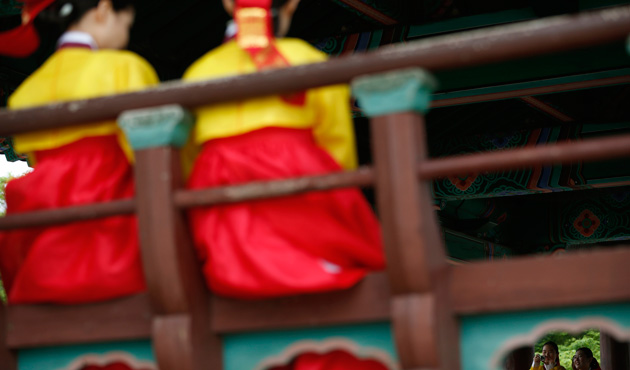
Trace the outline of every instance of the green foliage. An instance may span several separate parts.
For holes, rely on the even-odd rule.
[[[0,304],[6,304],[7,300],[6,292],[5,291],[2,282],[1,277],[0,279]]]
[[[0,177],[0,216],[4,215],[6,211],[5,190],[6,185],[8,181],[14,178],[14,177],[15,176],[10,175],[6,176]]]
[[[584,347],[591,349],[596,359],[600,362],[600,332],[596,329],[590,329],[577,335],[572,335],[565,332],[551,332],[541,338],[534,348],[536,353],[541,353],[543,344],[548,341],[553,341],[558,345],[559,351],[560,364],[568,370],[571,370],[571,361],[577,349]]]

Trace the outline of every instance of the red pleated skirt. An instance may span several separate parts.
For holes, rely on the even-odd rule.
[[[368,359],[359,359],[345,351],[337,350],[325,354],[311,353],[302,354],[296,357],[289,365],[270,368],[269,370],[387,370],[387,367],[376,360]]]
[[[189,214],[196,248],[204,264],[203,271],[210,289],[221,295],[240,298],[260,298],[344,289],[354,285],[370,270],[384,269],[384,260],[380,227],[375,215],[359,190],[355,188],[315,192],[280,198],[191,209]],[[206,142],[195,164],[188,186],[194,189],[321,174],[340,171],[340,167],[328,153],[316,145],[310,130],[279,128],[266,128],[245,134]]]
[[[145,290],[139,250],[137,223],[135,216],[114,216],[105,218],[47,227],[23,229],[0,233],[0,269],[10,303],[34,303],[47,302],[72,304],[103,300],[135,293]],[[17,213],[107,201],[132,197],[134,193],[132,168],[120,147],[115,136],[85,138],[59,148],[36,152],[37,168],[25,176],[9,182],[6,189],[7,215]]]

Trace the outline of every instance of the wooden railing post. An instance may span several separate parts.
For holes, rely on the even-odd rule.
[[[429,181],[418,181],[417,170],[428,157],[423,114],[428,108],[434,82],[430,75],[418,68],[359,78],[353,82],[353,90],[363,110],[371,119],[372,142],[376,176],[376,189],[378,208],[382,223],[387,257],[387,269],[393,295],[392,310],[392,321],[399,356],[404,369],[432,369],[455,370],[459,368],[457,326],[455,317],[450,308],[447,287],[448,274],[444,246],[434,214]]]
[[[182,212],[174,205],[173,193],[183,185],[178,148],[185,143],[193,123],[190,114],[179,106],[173,105],[149,109],[124,112],[119,118],[119,122],[134,150],[137,210],[143,266],[154,315],[152,329],[153,346],[160,370],[220,370],[222,366],[220,340],[210,332],[209,307],[209,294],[203,282],[200,265],[197,261]]]
[[[4,302],[0,301],[0,364],[0,368],[4,370],[17,370],[17,361],[16,357],[15,352],[10,350],[7,343],[8,329],[7,311],[7,307]]]

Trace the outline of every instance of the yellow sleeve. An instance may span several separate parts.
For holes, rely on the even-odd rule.
[[[140,90],[159,84],[159,79],[155,71],[150,64],[140,57],[134,54],[128,53],[124,64],[121,67],[116,69],[116,89],[118,93],[131,92]]]
[[[350,102],[350,91],[348,85],[335,85],[321,88],[311,92],[314,93],[317,106],[317,121],[314,127],[313,131],[316,142],[328,152],[344,169],[349,170],[357,167],[357,161],[355,140],[353,124],[349,106]]]
[[[125,60],[115,70],[115,88],[117,93],[122,93],[138,91],[159,84],[159,79],[157,74],[150,64],[140,57],[132,53],[125,52],[126,56]],[[127,140],[122,130],[118,130],[118,142],[130,162],[134,162],[133,150]]]
[[[316,112],[317,116],[313,131],[316,142],[328,152],[344,169],[349,170],[357,167],[356,147],[353,124],[350,108],[350,88],[346,85],[332,85],[308,91],[315,95]],[[279,46],[282,52],[290,61],[292,65],[299,65],[326,61],[329,57],[324,53],[316,49],[306,42],[299,39],[283,39]]]

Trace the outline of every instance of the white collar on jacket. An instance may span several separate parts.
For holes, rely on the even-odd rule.
[[[78,31],[68,31],[63,34],[60,38],[57,44],[58,48],[66,44],[79,44],[88,46],[91,50],[97,50],[98,47],[93,37],[89,33]]]

